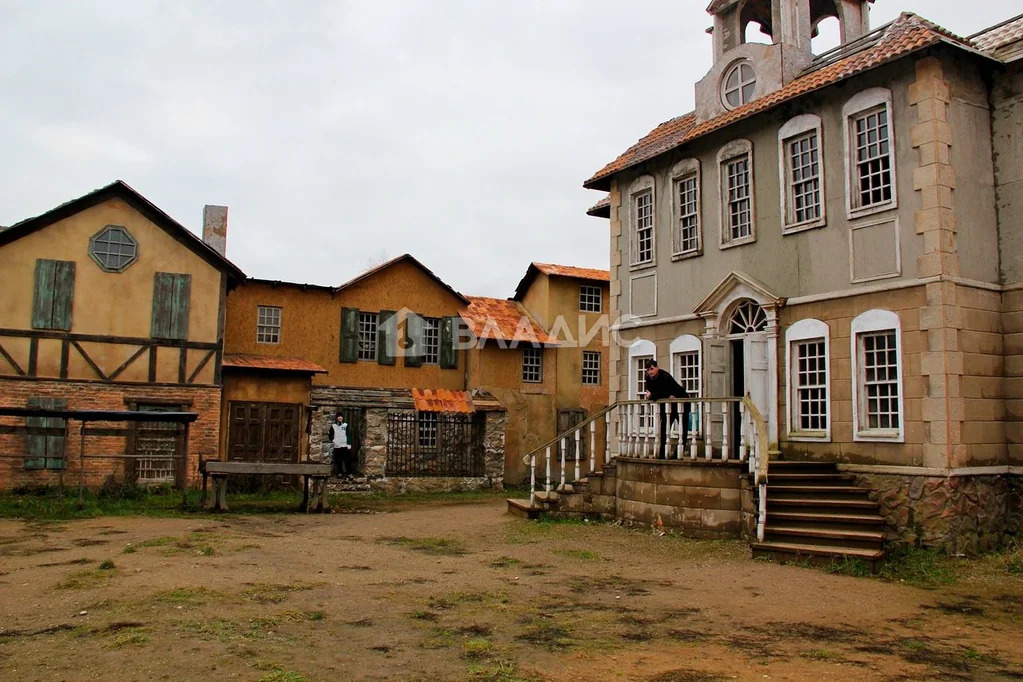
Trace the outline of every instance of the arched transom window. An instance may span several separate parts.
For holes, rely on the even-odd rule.
[[[745,300],[739,304],[732,315],[730,326],[730,334],[744,334],[765,331],[767,327],[767,318],[765,313],[761,306],[751,300]]]

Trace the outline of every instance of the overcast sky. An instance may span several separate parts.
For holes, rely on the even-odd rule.
[[[12,224],[120,178],[198,234],[204,203],[229,205],[228,257],[252,277],[336,285],[385,258],[410,252],[451,285],[466,294],[508,297],[530,261],[608,267],[608,221],[584,215],[602,194],[582,189],[582,182],[659,123],[693,109],[693,85],[709,68],[712,54],[705,0],[462,0],[281,0],[0,0],[0,224]],[[876,27],[905,10],[914,11],[964,36],[1018,13],[1019,0],[877,0],[871,18]]]

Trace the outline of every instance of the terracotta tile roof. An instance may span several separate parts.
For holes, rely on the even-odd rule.
[[[912,13],[903,13],[899,18],[852,43],[820,56],[804,74],[776,91],[698,125],[694,112],[672,119],[660,125],[585,182],[583,187],[606,191],[610,189],[610,178],[621,171],[644,162],[705,135],[791,100],[941,42],[947,42],[966,49],[973,49],[967,41]]]
[[[978,49],[988,52],[993,52],[1011,43],[1023,40],[1023,14],[977,33],[969,38]]]
[[[610,216],[610,207],[611,201],[610,194],[609,194],[585,211],[589,216],[609,218]]]
[[[327,373],[326,369],[314,363],[299,358],[275,356],[240,354],[223,354],[223,367],[228,368],[251,369],[315,374],[316,373]]]
[[[424,389],[412,388],[411,392],[416,411],[454,413],[471,413],[475,411],[473,401],[469,393],[465,391],[456,391],[445,389]]]
[[[541,272],[549,276],[561,276],[608,282],[610,281],[610,274],[608,270],[584,268],[552,264],[538,263],[534,262],[533,265]]]
[[[470,330],[478,339],[489,339],[505,342],[539,343],[545,345],[557,345],[556,340],[549,336],[539,323],[517,301],[483,297],[469,297],[470,305],[461,315]]]

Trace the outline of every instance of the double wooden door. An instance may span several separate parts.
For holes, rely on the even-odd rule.
[[[300,418],[301,406],[297,404],[230,401],[229,409],[228,459],[234,461],[289,463],[298,461],[299,453]]]

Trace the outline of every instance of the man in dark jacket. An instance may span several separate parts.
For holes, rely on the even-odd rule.
[[[660,370],[655,360],[648,360],[646,364],[646,399],[654,401],[672,398],[686,398],[690,396],[669,373]],[[665,418],[665,404],[659,405],[660,419],[658,459],[664,459],[667,440],[668,422]],[[683,413],[680,443],[684,446],[688,441],[688,435],[690,416],[690,403],[686,402],[683,405]],[[677,403],[671,403],[670,418],[672,424],[678,422],[678,408]]]

